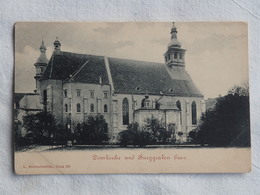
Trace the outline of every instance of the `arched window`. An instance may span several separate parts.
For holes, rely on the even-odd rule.
[[[195,101],[193,101],[191,106],[192,108],[192,125],[196,125],[197,123],[197,110]]]
[[[69,105],[65,104],[65,112],[68,112],[68,106]]]
[[[106,104],[104,106],[104,111],[105,113],[108,112],[108,108]]]
[[[47,112],[47,90],[43,90],[43,103],[44,111]]]
[[[90,112],[94,112],[94,104],[91,104],[90,107]]]
[[[145,97],[141,102],[141,107],[143,108],[145,105]]]
[[[128,99],[126,98],[124,98],[122,105],[123,119],[123,125],[128,125],[129,123],[129,106]]]
[[[77,112],[81,112],[81,106],[78,102],[77,107]]]
[[[46,103],[47,101],[47,90],[43,90],[43,102]]]
[[[180,101],[178,100],[176,103],[176,105],[180,112],[180,125],[182,125],[182,110]]]

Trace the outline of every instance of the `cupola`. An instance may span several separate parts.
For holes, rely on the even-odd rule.
[[[61,43],[60,42],[58,39],[58,37],[56,37],[56,39],[53,44],[54,44],[54,51],[58,53],[60,52]]]
[[[172,26],[170,34],[171,34],[171,39],[167,47],[167,50],[165,54],[164,53],[165,62],[169,67],[178,66],[185,66],[185,61],[184,56],[185,58],[185,52],[186,50],[181,48],[181,44],[178,40],[177,35],[177,29],[175,26],[174,21]]]

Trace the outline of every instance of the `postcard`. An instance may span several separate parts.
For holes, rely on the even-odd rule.
[[[16,174],[106,174],[129,173],[244,173],[251,171],[251,157],[248,58],[248,39],[247,24],[243,22],[109,22],[84,23],[80,22],[21,22],[15,24],[15,74],[14,105],[14,165]]]

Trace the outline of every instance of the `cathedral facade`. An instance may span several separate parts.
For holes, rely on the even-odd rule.
[[[197,127],[201,115],[205,110],[205,104],[204,97],[195,85],[185,69],[185,52],[177,38],[177,30],[173,23],[171,31],[171,38],[164,56],[164,63],[158,63],[124,59],[113,58],[104,56],[81,54],[66,52],[61,50],[61,44],[57,38],[54,44],[54,50],[51,58],[49,61],[45,54],[46,48],[43,41],[40,47],[40,55],[35,64],[36,72],[35,78],[36,82],[36,88],[35,93],[38,95],[42,108],[52,113],[59,122],[67,126],[71,119],[79,123],[85,120],[86,116],[100,114],[104,115],[109,127],[111,140],[115,140],[119,132],[127,129],[128,124],[136,120],[140,125],[144,124],[145,119],[153,116],[166,124],[173,123],[176,125],[177,129],[185,139],[190,131]]]

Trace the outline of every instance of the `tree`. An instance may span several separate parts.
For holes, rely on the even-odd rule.
[[[47,112],[38,112],[40,113],[33,114],[29,114],[23,117],[23,127],[26,129],[27,133],[27,138],[29,135],[33,137],[33,142],[39,144],[46,144],[50,142],[51,138],[51,137],[55,131],[56,127],[56,123],[55,119],[52,114],[51,114]]]
[[[172,123],[168,124],[166,128],[162,122],[161,122],[157,119],[153,117],[146,119],[146,124],[143,126],[141,128],[137,122],[132,122],[132,123],[128,125],[127,130],[123,131],[119,133],[119,141],[122,146],[132,145],[136,146],[137,145],[142,147],[143,146],[151,144],[161,144],[174,143],[175,141],[175,133],[176,125]]]
[[[139,124],[137,122],[133,122],[128,125],[127,130],[123,131],[119,133],[119,138],[120,145],[125,147],[128,145],[141,146],[141,147],[152,143],[152,137],[150,132],[149,132],[144,128],[140,128]]]
[[[175,139],[174,134],[175,136],[176,125],[173,123],[169,123],[166,128],[165,123],[163,123],[153,116],[151,118],[147,118],[146,121],[146,125],[145,123],[144,129],[146,129],[146,131],[150,132],[152,138],[152,142],[155,144],[162,143],[160,144],[164,144],[171,139],[171,141],[172,143]]]
[[[144,126],[145,129],[151,134],[152,140],[154,143],[161,142],[161,141],[163,138],[164,133],[165,135],[164,131],[166,130],[163,124],[158,119],[153,116],[150,118],[148,118],[145,120],[146,124]]]
[[[88,117],[85,122],[82,123],[80,128],[78,125],[78,131],[80,131],[80,135],[81,139],[80,138],[81,143],[88,144],[102,144],[108,141],[109,138],[108,133],[108,125],[103,115],[98,115],[94,116],[88,116]]]
[[[56,144],[59,144],[66,145],[66,143],[69,139],[70,137],[70,133],[71,135],[70,131],[66,125],[65,126],[61,124],[58,124],[56,127],[56,129],[54,133],[54,140]]]
[[[242,86],[235,86],[229,90],[229,94],[225,96],[218,99],[216,104],[214,108],[205,112],[201,118],[201,123],[198,128],[196,137],[193,132],[189,135],[193,136],[193,141],[197,142],[203,145],[208,144],[211,146],[219,146],[223,147],[234,146],[239,146],[243,147],[246,146],[250,146],[250,133],[249,110],[249,100],[248,89]]]

